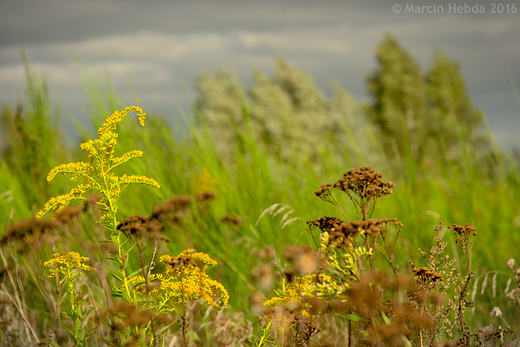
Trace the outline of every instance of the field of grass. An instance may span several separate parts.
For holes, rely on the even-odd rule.
[[[282,323],[277,326],[272,311],[264,310],[262,302],[276,296],[290,296],[282,290],[283,272],[294,271],[290,247],[307,245],[318,251],[320,231],[309,227],[306,222],[318,220],[323,216],[354,220],[362,219],[348,196],[337,189],[334,196],[345,214],[314,194],[323,183],[336,183],[348,170],[368,166],[396,185],[392,194],[379,200],[372,218],[397,218],[403,225],[392,253],[392,266],[374,254],[375,268],[404,273],[417,280],[408,261],[412,260],[415,267],[429,267],[417,249],[427,251],[435,244],[434,235],[446,234],[445,254],[456,260],[455,271],[466,279],[466,256],[471,257],[471,274],[468,278],[466,299],[476,304],[463,303],[469,340],[479,329],[493,323],[493,333],[513,339],[520,326],[519,296],[512,300],[506,297],[520,279],[512,280],[514,274],[507,265],[510,258],[520,261],[520,173],[513,160],[497,148],[492,169],[480,167],[475,150],[467,146],[460,146],[463,160],[455,166],[433,158],[419,163],[405,157],[383,161],[383,153],[348,153],[338,156],[336,151],[324,151],[319,159],[311,163],[298,157],[298,144],[294,144],[294,160],[290,162],[279,160],[262,151],[248,133],[239,133],[240,142],[230,143],[232,156],[223,158],[215,149],[205,128],[196,124],[178,125],[190,131],[174,136],[173,121],[154,115],[146,115],[146,126],[141,127],[132,113],[119,124],[115,157],[134,150],[143,150],[143,158],[134,158],[114,169],[116,175],[140,175],[152,178],[160,184],[159,190],[144,184],[129,184],[117,201],[118,211],[108,208],[118,222],[132,215],[152,216],[163,203],[175,197],[191,201],[181,207],[173,202],[162,206],[170,215],[161,219],[163,236],[171,240],[167,242],[151,234],[141,238],[124,233],[113,224],[99,223],[99,206],[93,203],[75,211],[55,225],[40,224],[33,219],[49,199],[66,193],[83,181],[60,175],[48,183],[46,178],[51,169],[60,164],[90,160],[77,144],[64,141],[44,88],[35,84],[28,87],[28,99],[19,111],[7,105],[3,108],[4,153],[0,161],[0,223],[2,227],[0,275],[0,346],[41,344],[68,346],[126,345],[205,346],[243,345],[298,345],[343,346],[341,331],[348,331],[348,341],[362,341],[364,335],[349,333],[356,326],[365,333],[385,324],[393,327],[394,321],[384,314],[364,316],[349,305],[349,315],[338,309],[327,322],[312,315],[302,330],[313,336],[302,338],[303,331],[293,330],[288,338]],[[152,301],[146,289],[146,300],[134,290],[148,284],[147,267],[155,260],[154,274],[167,270],[169,264],[158,262],[161,255],[176,256],[188,248],[204,253],[217,262],[217,266],[201,267],[200,271],[222,284],[229,293],[229,302],[221,313],[203,300],[184,300],[184,291],[172,309]],[[80,276],[49,278],[53,268],[43,264],[59,252],[79,252],[97,272],[82,271]],[[114,95],[94,102],[91,112],[92,131],[84,134],[83,142],[98,137],[95,132],[114,111],[125,109]],[[471,223],[478,235],[467,242],[467,253],[453,232],[447,229],[435,230],[440,220],[446,225]],[[390,340],[371,342],[392,345],[417,345],[418,341],[434,341],[423,326],[420,334],[398,332]],[[373,256],[367,256],[355,266],[363,273]],[[129,279],[142,273],[147,282],[137,285]],[[504,318],[488,316],[493,307],[500,307]],[[139,307],[137,313],[116,304],[123,302]],[[455,337],[466,344],[463,333],[455,331]],[[338,276],[341,280],[353,286],[354,279]],[[74,200],[70,206],[84,206],[83,200]],[[378,320],[371,326],[362,325],[369,318]],[[461,293],[455,285],[446,294]],[[335,293],[334,301],[350,294]],[[387,232],[393,239],[396,230],[392,226]],[[314,336],[313,324],[323,330]],[[49,211],[41,221],[46,221],[53,215]]]

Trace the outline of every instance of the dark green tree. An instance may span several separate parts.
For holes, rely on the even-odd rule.
[[[413,58],[391,35],[387,35],[383,42],[378,46],[376,54],[378,65],[377,69],[368,79],[368,90],[373,98],[373,102],[368,111],[369,118],[376,126],[380,134],[381,140],[388,156],[393,157],[398,154],[409,155],[415,160],[421,159],[426,151],[428,139],[428,114],[426,94],[426,88],[421,70]]]
[[[447,158],[453,160],[459,160],[461,146],[467,146],[478,152],[485,152],[489,150],[489,142],[485,131],[483,114],[473,106],[466,89],[464,78],[461,73],[459,64],[440,51],[436,51],[433,62],[430,67],[427,77],[427,93],[430,109],[432,124],[430,136],[435,138],[437,143],[447,152]]]

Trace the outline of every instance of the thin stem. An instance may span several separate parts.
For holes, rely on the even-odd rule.
[[[462,245],[462,247],[467,263],[468,274],[466,276],[466,280],[464,285],[460,293],[459,300],[459,316],[462,330],[463,334],[463,340],[465,344],[469,344],[468,338],[467,336],[468,334],[464,320],[464,316],[463,311],[465,304],[465,298],[467,291],[467,287],[469,284],[469,282],[473,276],[473,272],[471,271],[470,264],[470,259],[469,252],[468,248],[466,243],[466,245]]]
[[[351,223],[350,222],[348,218],[336,200],[331,193],[329,196],[330,199],[328,201],[334,205],[335,207],[339,209],[339,210],[342,214],[347,222],[347,223]]]
[[[32,344],[32,341],[30,333],[33,335],[37,343],[40,343],[40,340],[38,336],[29,321],[25,313],[24,306],[21,299],[19,297],[15,282],[11,273],[7,265],[6,259],[0,249],[0,255],[3,261],[6,266],[7,273],[13,287],[14,293],[14,299],[8,291],[3,291],[9,298],[20,314],[24,322],[26,333],[29,340]]]

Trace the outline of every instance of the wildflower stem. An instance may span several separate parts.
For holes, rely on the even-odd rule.
[[[348,218],[336,200],[333,196],[334,195],[330,194],[330,202],[339,209],[340,213],[341,212],[345,219],[347,223],[351,223],[350,222]]]

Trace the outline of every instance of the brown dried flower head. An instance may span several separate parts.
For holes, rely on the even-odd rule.
[[[362,198],[374,197],[378,198],[393,193],[391,189],[396,185],[389,181],[387,182],[381,180],[382,175],[376,172],[370,167],[359,168],[350,170],[343,175],[344,177],[337,181],[334,185],[334,187],[338,188],[345,192],[349,192],[350,191]]]
[[[323,232],[327,232],[329,235],[329,245],[336,245],[334,246],[340,248],[354,241],[356,237],[363,232],[373,238],[377,237],[378,233],[386,232],[388,223],[393,222],[398,227],[403,225],[395,218],[374,219],[370,219],[346,223],[335,217],[322,217],[321,219],[314,221],[307,221],[307,224],[311,227],[318,227]]]
[[[57,241],[58,237],[54,231],[64,225],[59,219],[49,220],[43,220],[33,219],[31,220],[23,220],[8,227],[4,234],[0,240],[0,245],[17,242],[18,246],[17,250],[20,252],[25,251],[27,248],[34,247],[38,250],[42,248],[44,244],[53,244]]]
[[[117,227],[117,229],[125,234],[129,238],[139,239],[144,238],[155,240],[162,240],[167,242],[171,241],[160,233],[163,229],[162,223],[157,219],[153,218],[149,218],[145,216],[141,215],[135,215],[121,220],[121,221]]]
[[[422,267],[418,268],[413,268],[413,273],[416,278],[420,279],[421,282],[428,283],[432,282],[443,281],[443,276],[439,274],[432,271],[426,267]]]
[[[330,189],[332,186],[331,182],[327,184],[322,184],[320,189],[319,189],[315,191],[316,196],[317,196],[323,199],[326,199],[327,196],[331,194]]]
[[[196,195],[196,199],[198,203],[203,203],[212,201],[216,199],[216,193],[211,191],[204,191],[200,192],[197,192]]]
[[[472,227],[470,223],[469,223],[464,226],[459,225],[457,224],[453,224],[447,227],[452,230],[455,234],[457,236],[456,243],[459,244],[463,243],[463,244],[468,242],[471,236],[475,237],[479,234],[475,232],[476,228]]]
[[[243,223],[243,218],[239,216],[238,216],[228,213],[225,217],[221,219],[221,223],[228,223],[233,225],[237,227],[238,229]]]
[[[155,218],[164,221],[169,221],[178,224],[182,221],[182,216],[183,212],[187,210],[190,206],[192,200],[191,196],[187,195],[179,195],[167,200],[163,203],[155,206],[152,213],[151,218]]]

